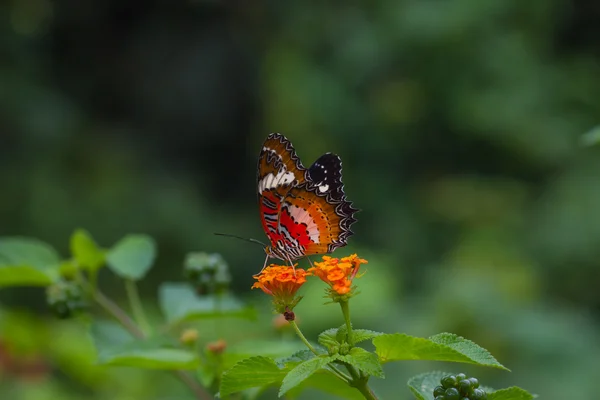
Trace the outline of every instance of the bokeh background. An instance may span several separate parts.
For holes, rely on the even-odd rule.
[[[600,116],[600,6],[594,2],[575,0],[382,0],[369,2],[267,1],[145,1],[12,0],[0,4],[0,234],[38,237],[68,256],[68,237],[78,226],[89,230],[101,245],[109,247],[128,232],[151,234],[160,248],[156,265],[140,289],[152,310],[160,282],[181,280],[183,255],[196,250],[222,253],[232,269],[234,291],[263,310],[258,322],[230,321],[226,337],[232,346],[248,337],[274,337],[267,296],[248,290],[264,259],[260,246],[212,235],[221,231],[264,240],[255,201],[255,165],[261,143],[270,131],[288,135],[306,166],[327,150],[343,157],[346,194],[361,210],[348,248],[337,251],[340,256],[355,252],[370,260],[353,306],[355,326],[427,336],[443,331],[460,334],[489,349],[512,373],[416,361],[386,367],[387,380],[372,380],[383,399],[411,398],[404,382],[412,375],[432,369],[472,373],[491,387],[521,386],[548,399],[590,399],[596,397],[600,354],[600,155],[597,147],[584,145],[582,135],[598,123]],[[166,373],[94,367],[94,354],[77,321],[57,322],[46,311],[43,289],[10,288],[0,291],[0,338],[13,347],[15,361],[0,368],[0,397],[15,399],[78,399],[185,398],[186,391]],[[342,321],[336,306],[323,304],[321,283],[313,281],[296,311],[309,337]],[[123,287],[106,271],[100,278],[109,295],[122,299]]]

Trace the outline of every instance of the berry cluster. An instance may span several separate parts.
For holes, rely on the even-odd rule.
[[[198,252],[196,253],[189,253],[186,258],[184,268],[184,273],[186,277],[195,288],[198,294],[202,295],[213,294],[218,294],[226,292],[229,286],[231,279],[227,264],[220,254],[210,254]]]
[[[465,374],[461,373],[456,375],[451,375],[445,376],[440,380],[441,386],[437,386],[434,390],[434,394],[435,400],[486,400],[487,396],[486,392],[479,388],[479,382],[475,377],[467,378]]]
[[[60,281],[48,287],[46,292],[47,298],[47,303],[56,316],[62,319],[70,318],[74,314],[86,308],[87,304],[84,298],[82,289],[77,283],[69,281]]]

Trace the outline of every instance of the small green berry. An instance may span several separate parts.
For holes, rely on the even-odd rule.
[[[445,392],[445,388],[442,386],[438,386],[434,389],[433,393],[434,397],[441,396],[443,396]]]
[[[471,381],[471,387],[474,388],[474,389],[479,387],[479,382],[477,378],[472,377],[468,379]]]
[[[433,399],[436,400],[445,400],[445,398],[442,394],[441,396],[437,396]]]
[[[460,373],[456,375],[457,382],[461,382],[460,381],[465,379],[467,378],[465,374],[464,373]]]
[[[457,380],[455,376],[453,375],[449,375],[444,377],[440,380],[441,385],[446,389],[451,388],[456,386],[457,382]]]
[[[445,400],[460,400],[461,397],[459,392],[458,389],[454,388],[447,388],[445,392]]]
[[[463,398],[460,399],[462,400],[471,400],[467,397],[463,397]]]
[[[472,389],[471,382],[469,379],[462,379],[458,384],[458,388],[460,392],[462,395],[466,396],[470,394]]]
[[[486,392],[481,389],[477,388],[476,389],[475,388],[470,396],[470,399],[473,400],[485,400],[487,399],[487,395]]]

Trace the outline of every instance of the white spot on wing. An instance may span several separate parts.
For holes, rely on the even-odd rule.
[[[329,185],[325,184],[326,185],[320,185],[318,188],[321,193],[322,193],[326,192],[329,188]]]
[[[293,172],[290,172],[283,168],[275,175],[272,173],[267,174],[258,184],[258,190],[260,194],[265,190],[276,188],[278,186],[291,183],[295,180],[295,176]]]

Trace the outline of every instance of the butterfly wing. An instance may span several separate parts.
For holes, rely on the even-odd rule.
[[[357,211],[347,199],[343,189],[341,169],[341,159],[335,154],[327,153],[319,158],[307,171],[305,181],[291,188],[282,202],[279,217],[279,237],[283,238],[286,250],[292,258],[298,258],[306,255],[328,253],[346,245],[348,238],[353,234],[349,227],[357,220],[353,217]]]
[[[258,160],[257,177],[257,190],[262,226],[273,247],[283,239],[279,229],[279,218],[283,200],[287,195],[290,189],[305,181],[306,168],[302,164],[291,143],[285,136],[277,133],[271,133],[263,144]]]

